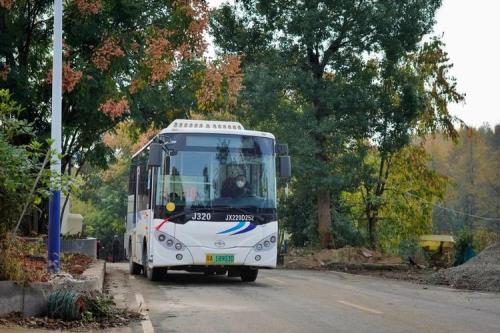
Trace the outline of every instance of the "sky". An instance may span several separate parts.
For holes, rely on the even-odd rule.
[[[469,125],[479,126],[486,122],[493,126],[500,123],[500,21],[498,17],[500,13],[500,0],[444,0],[442,5],[437,14],[435,32],[443,35],[443,39],[446,45],[446,49],[453,64],[452,75],[456,77],[459,90],[467,95],[465,105],[450,105],[451,112],[463,120]]]
[[[491,126],[500,123],[500,20],[498,16],[500,12],[500,0],[443,0],[443,6],[437,11],[435,33],[442,36],[451,61],[454,65],[450,73],[457,79],[459,91],[466,94],[465,103],[449,105],[451,113],[464,121],[469,125],[477,127],[487,122]],[[209,0],[210,7],[218,6],[224,0]]]

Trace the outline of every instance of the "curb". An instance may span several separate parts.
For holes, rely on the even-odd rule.
[[[39,282],[23,285],[22,283],[10,281],[0,281],[0,295],[3,295],[0,299],[0,316],[13,312],[20,312],[26,315],[33,316],[38,316],[45,315],[48,310],[47,303],[49,294],[53,291],[61,289],[69,289],[82,292],[94,291],[103,292],[104,278],[106,265],[104,260],[97,260],[81,275],[81,279],[77,280],[71,279],[56,279],[49,282]]]

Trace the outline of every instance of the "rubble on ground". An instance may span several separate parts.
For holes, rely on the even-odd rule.
[[[442,270],[432,275],[429,280],[430,283],[447,285],[455,288],[475,290],[500,292],[500,243],[496,243],[488,247],[473,258],[472,258],[462,265]]]
[[[361,269],[380,268],[395,269],[408,267],[404,263],[401,257],[382,253],[364,248],[346,246],[339,249],[325,249],[318,251],[292,251],[289,255],[285,256],[284,268],[299,269],[334,269],[339,268],[352,269],[357,267]]]

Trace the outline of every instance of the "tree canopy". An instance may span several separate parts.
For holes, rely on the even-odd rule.
[[[340,210],[339,195],[344,190],[357,187],[367,139],[380,148],[383,160],[409,143],[412,136],[441,128],[454,135],[453,120],[447,109],[447,102],[460,101],[463,97],[456,90],[455,84],[448,72],[450,64],[439,40],[424,40],[432,31],[435,13],[441,2],[436,0],[416,1],[369,0],[328,2],[320,1],[297,2],[293,1],[238,1],[233,5],[226,4],[212,14],[211,27],[215,43],[222,54],[241,54],[245,78],[239,112],[241,116],[258,126],[279,128],[277,132],[289,132],[293,127],[293,146],[297,147],[296,153],[297,191],[309,193],[317,209],[318,233],[323,247],[332,246],[332,207]],[[381,183],[388,177],[383,161],[379,178]]]

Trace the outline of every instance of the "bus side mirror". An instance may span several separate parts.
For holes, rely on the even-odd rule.
[[[279,176],[283,178],[287,178],[291,177],[291,161],[290,156],[286,155],[288,156],[279,156]]]
[[[275,146],[275,150],[277,155],[287,155],[288,153],[288,144],[276,144]]]
[[[151,167],[160,167],[161,165],[162,159],[163,145],[159,143],[152,143],[150,146],[149,153],[148,166]]]

